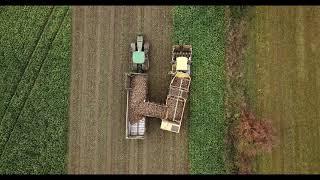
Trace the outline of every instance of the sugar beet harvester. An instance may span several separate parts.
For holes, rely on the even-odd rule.
[[[137,42],[131,44],[131,52],[132,54],[130,62],[130,66],[131,72],[127,73],[126,74],[127,106],[126,107],[126,139],[144,139],[146,117],[155,117],[161,119],[162,121],[160,128],[172,132],[179,133],[186,103],[188,98],[191,79],[190,75],[191,75],[192,49],[191,45],[174,45],[172,49],[171,70],[169,73],[172,77],[169,88],[169,92],[166,99],[166,104],[158,104],[153,102],[149,102],[147,94],[148,92],[148,76],[147,71],[149,67],[149,44],[143,40],[143,35],[137,35]]]

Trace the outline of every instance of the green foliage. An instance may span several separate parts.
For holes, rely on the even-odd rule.
[[[70,12],[68,7],[45,7],[5,7],[3,12],[0,15],[0,58],[1,62],[0,69],[0,165],[0,173],[7,174],[32,174],[65,173],[65,161],[67,142],[67,131],[69,84],[71,53],[70,55],[71,41],[71,19]]]
[[[231,18],[234,19],[238,20],[239,19],[247,14],[250,8],[250,6],[230,6]]]
[[[191,173],[201,174],[226,173],[224,158],[224,140],[226,132],[226,127],[224,113],[224,89],[225,83],[224,52],[225,40],[224,7],[214,7],[189,6],[185,7],[176,7],[174,13],[174,42],[178,44],[180,40],[185,44],[191,44],[193,48],[192,80],[191,85],[189,129],[189,156],[191,169]]]

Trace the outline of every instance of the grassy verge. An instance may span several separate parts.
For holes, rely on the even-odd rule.
[[[10,174],[15,173],[41,174],[52,173],[64,173],[65,169],[67,119],[69,79],[69,69],[71,56],[70,51],[71,43],[70,39],[71,35],[71,19],[69,7],[4,7],[0,14],[0,35],[1,39],[0,43],[0,54],[1,61],[0,72],[4,72],[0,75],[0,144],[0,173]]]
[[[224,36],[225,32],[224,21],[224,7],[194,7],[188,6],[186,7],[176,7],[174,10],[174,40],[176,44],[180,41],[185,44],[191,44],[193,48],[192,81],[191,86],[189,128],[189,146],[190,172],[197,174],[220,173],[226,173],[224,158],[224,140],[226,127],[224,113],[224,89],[225,85],[224,64],[224,47],[225,41]]]

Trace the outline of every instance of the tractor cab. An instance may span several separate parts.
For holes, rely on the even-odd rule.
[[[133,63],[138,64],[143,64],[145,61],[145,52],[141,51],[134,51],[132,55],[132,57]]]
[[[188,45],[175,45],[174,47],[173,45],[171,64],[172,64],[172,68],[169,74],[174,75],[178,72],[186,73],[190,75],[191,73],[191,68],[190,70],[191,65],[192,47]]]
[[[186,73],[190,68],[188,65],[188,58],[186,57],[177,57],[176,62],[177,60],[176,65],[176,71],[184,72]]]
[[[168,73],[173,75],[177,73],[177,72],[186,73],[190,75],[191,73],[190,68],[191,60],[186,57],[182,56],[179,57],[178,56],[172,64],[172,70]]]
[[[143,36],[138,34],[136,42],[132,43],[131,44],[131,50],[132,54],[131,61],[131,68],[133,72],[141,73],[148,70],[149,66],[148,54],[149,48],[149,44],[148,42],[144,42]]]

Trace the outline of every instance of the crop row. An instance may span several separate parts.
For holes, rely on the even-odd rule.
[[[224,66],[224,46],[225,42],[224,7],[196,7],[188,6],[186,7],[176,7],[174,13],[174,39],[175,43],[179,42],[193,45],[193,51],[192,78],[191,86],[190,107],[190,114],[188,119],[189,123],[189,154],[191,173],[201,174],[216,173],[226,173],[224,158],[224,140],[226,128],[224,113],[224,89],[225,85]]]
[[[2,117],[0,127],[0,169],[0,173],[30,173],[34,174],[53,173],[61,173],[65,171],[65,164],[67,120],[69,77],[69,69],[71,56],[70,51],[71,24],[69,7],[57,7],[53,9],[49,7],[32,7],[24,8],[6,7],[5,11],[0,14],[4,18],[8,24],[14,24],[13,29],[9,32],[3,34],[2,38],[6,38],[11,47],[20,47],[16,50],[5,52],[2,58],[6,65],[0,68],[6,72],[5,77],[14,76],[11,78],[12,88],[2,87],[1,90],[6,93],[6,105],[1,107]],[[25,25],[23,21],[18,20],[22,17],[29,17],[29,22]],[[18,63],[21,58],[22,63],[21,67],[15,69],[14,63]],[[7,83],[1,83],[1,86],[5,86],[11,82],[7,79]],[[24,26],[28,26],[33,31],[27,31]],[[20,34],[19,41],[14,41],[15,38]],[[1,51],[6,50],[1,47]]]

